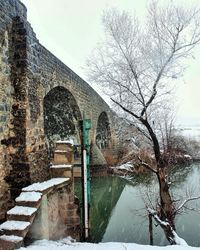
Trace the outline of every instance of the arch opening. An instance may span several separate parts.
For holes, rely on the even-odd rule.
[[[81,113],[76,101],[73,95],[65,87],[58,86],[49,91],[49,92],[44,98],[44,103],[43,101],[44,109],[44,131],[50,158],[52,157],[52,152],[55,142],[59,140],[72,140],[75,145],[80,145],[80,137],[79,122],[81,119]]]
[[[109,120],[106,112],[102,112],[99,117],[98,120],[97,124],[96,137],[96,143],[99,148],[102,149],[110,148],[111,142],[111,133]]]

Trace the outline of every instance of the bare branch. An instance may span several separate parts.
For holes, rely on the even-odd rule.
[[[152,138],[143,130],[141,128],[135,124],[130,124],[133,126],[140,132],[149,140],[152,141]]]
[[[176,209],[175,213],[179,212],[180,210],[184,208],[187,203],[191,201],[200,199],[200,196],[195,196],[197,197],[191,197],[187,199],[184,200],[181,205],[178,205],[180,206]]]
[[[157,174],[158,172],[154,169],[148,164],[145,162],[138,156],[138,158],[140,162],[141,165],[148,169],[152,172]]]
[[[138,116],[134,113],[126,108],[121,104],[117,101],[112,98],[111,99],[112,101],[120,107],[126,112],[128,113],[137,119],[139,119],[139,116]]]

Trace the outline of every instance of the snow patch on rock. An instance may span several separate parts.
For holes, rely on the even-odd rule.
[[[30,216],[36,212],[37,210],[36,208],[21,206],[15,206],[15,207],[8,211],[7,214],[10,215],[21,215]]]
[[[0,239],[3,240],[13,242],[19,242],[23,240],[23,238],[18,236],[12,235],[2,235],[1,237],[0,235]]]
[[[17,202],[36,202],[40,200],[42,196],[42,194],[38,192],[23,192],[14,200]]]
[[[72,168],[72,165],[62,164],[58,165],[51,165],[50,168],[66,168],[67,169]]]
[[[62,184],[63,183],[69,180],[71,178],[55,178],[51,179],[47,181],[40,183],[35,183],[29,186],[22,189],[24,191],[43,191],[56,185]]]
[[[30,222],[19,221],[9,220],[11,221],[7,221],[0,225],[0,229],[7,230],[23,230],[27,228],[30,224]]]

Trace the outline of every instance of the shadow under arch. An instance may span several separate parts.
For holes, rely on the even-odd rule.
[[[47,144],[50,159],[52,156],[52,152],[54,145],[55,141],[60,140],[67,140],[72,139],[75,145],[80,145],[80,137],[79,122],[82,118],[81,117],[81,113],[77,103],[74,97],[71,92],[62,86],[58,86],[50,90],[44,98],[43,102],[44,114],[44,129],[45,137]]]
[[[111,132],[110,125],[107,113],[103,111],[99,116],[97,123],[96,136],[96,145],[101,149],[103,149],[110,148],[111,144]]]

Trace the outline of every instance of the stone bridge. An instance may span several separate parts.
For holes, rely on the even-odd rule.
[[[0,142],[0,219],[4,219],[5,213],[8,206],[12,206],[14,198],[19,194],[19,190],[25,186],[37,181],[43,181],[49,178],[49,163],[51,159],[51,151],[55,140],[73,139],[75,144],[80,144],[80,131],[79,122],[82,118],[84,112],[86,117],[92,120],[92,128],[90,132],[92,151],[92,165],[105,165],[110,152],[117,152],[118,142],[114,128],[114,115],[106,103],[90,86],[68,67],[65,65],[50,52],[40,44],[31,26],[27,21],[27,11],[25,6],[18,0],[0,0]]]

